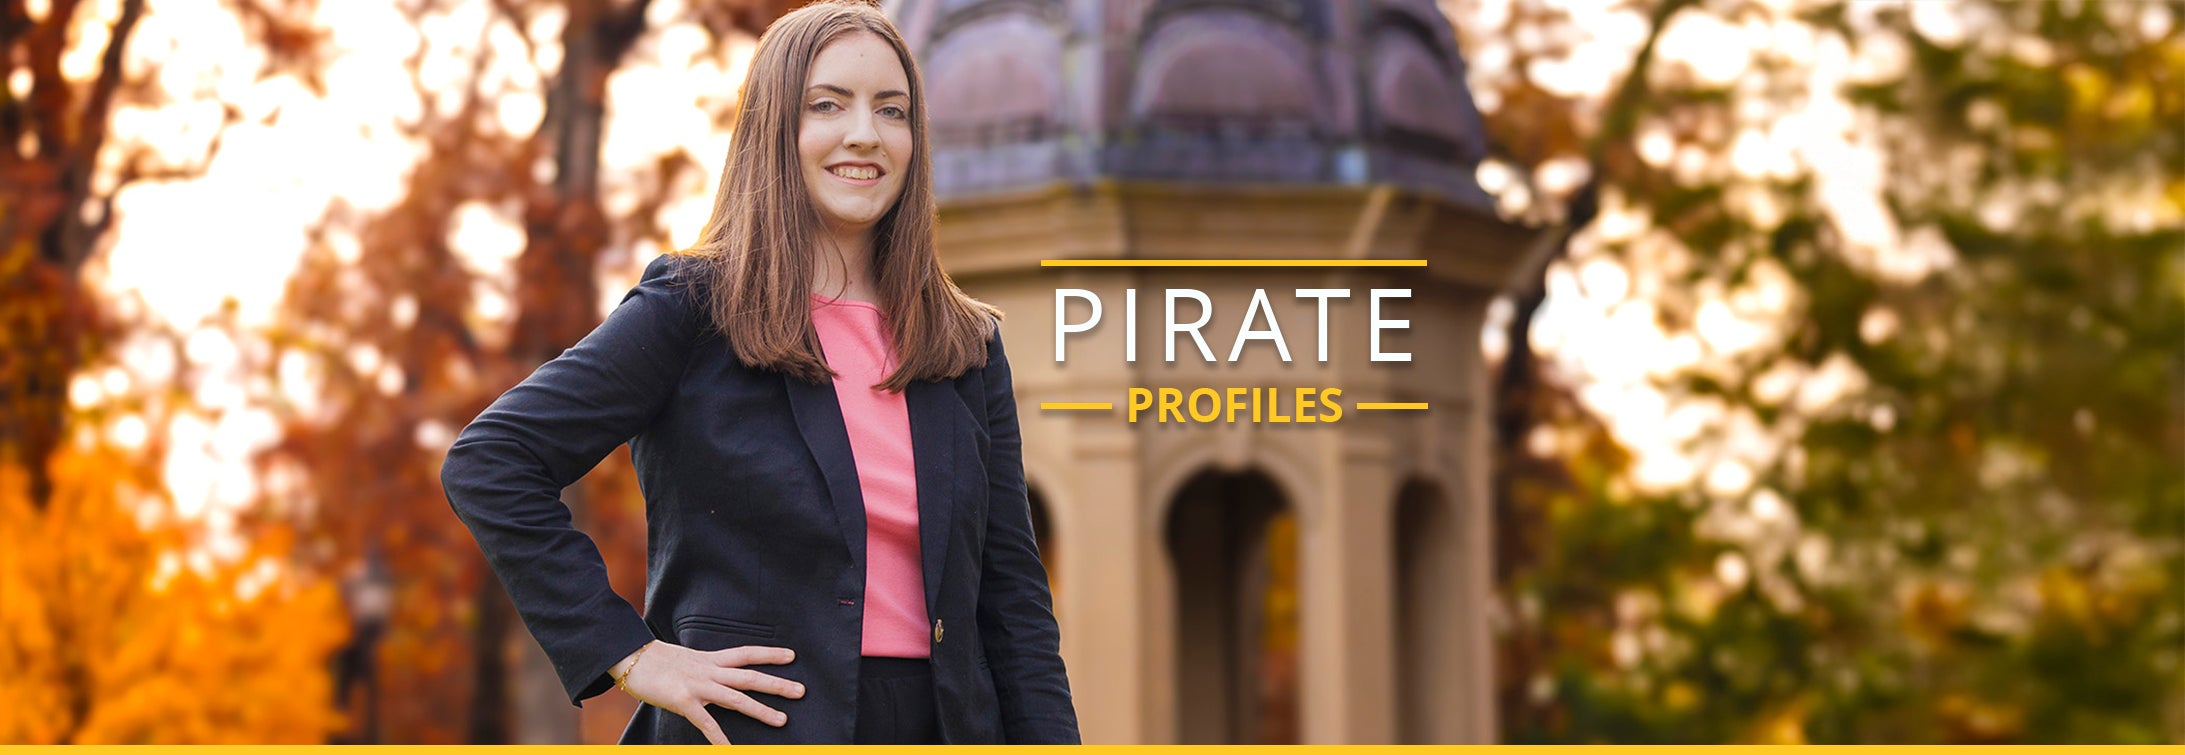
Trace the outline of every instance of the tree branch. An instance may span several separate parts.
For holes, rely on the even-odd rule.
[[[1600,186],[1607,170],[1606,157],[1611,146],[1627,141],[1635,130],[1642,103],[1650,91],[1645,78],[1663,31],[1676,14],[1696,4],[1698,0],[1663,0],[1648,16],[1648,33],[1622,82],[1603,109],[1603,125],[1584,149],[1591,174],[1571,198],[1555,249],[1523,290],[1514,292],[1514,313],[1506,331],[1508,347],[1497,381],[1498,407],[1495,422],[1498,445],[1517,448],[1534,424],[1534,393],[1540,382],[1528,332],[1538,307],[1544,303],[1546,273],[1553,261],[1567,254],[1569,237],[1588,225],[1598,215]]]
[[[101,55],[101,67],[80,116],[81,132],[76,143],[70,146],[64,180],[65,209],[61,219],[61,252],[67,269],[73,273],[87,260],[98,239],[110,222],[112,195],[103,199],[99,218],[85,219],[82,208],[91,195],[91,180],[106,138],[113,98],[121,82],[124,52],[128,41],[144,10],[144,0],[124,0],[121,16],[114,24],[106,47]],[[118,182],[114,190],[117,194],[122,187]],[[217,151],[217,136],[212,147]]]
[[[1642,102],[1651,92],[1646,77],[1663,31],[1676,14],[1687,8],[1697,4],[1697,0],[1664,0],[1649,16],[1648,34],[1635,56],[1631,67],[1615,92],[1602,110],[1603,126],[1587,146],[1586,160],[1593,170],[1581,193],[1597,194],[1607,152],[1611,145],[1627,141],[1635,131]],[[1583,227],[1584,223],[1572,222],[1573,229]]]
[[[103,144],[114,97],[120,85],[124,69],[123,57],[127,43],[145,8],[145,0],[124,0],[121,14],[112,27],[108,43],[101,56],[101,67],[83,111],[84,137],[80,142],[83,157],[93,160]]]

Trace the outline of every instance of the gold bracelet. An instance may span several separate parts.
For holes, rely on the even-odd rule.
[[[633,654],[631,663],[619,677],[614,678],[615,685],[627,692],[626,680],[629,675],[634,672],[635,667],[642,656],[656,641],[649,641]]]

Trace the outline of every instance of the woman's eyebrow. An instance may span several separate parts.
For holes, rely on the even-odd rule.
[[[854,96],[850,90],[842,87],[830,84],[815,84],[808,88],[808,91],[815,90],[823,90],[844,97]],[[902,97],[907,98],[908,94],[900,90],[883,90],[875,95],[875,99],[886,99],[896,97]]]

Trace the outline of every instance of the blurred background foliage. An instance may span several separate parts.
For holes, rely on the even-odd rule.
[[[2185,40],[2179,3],[1967,2],[1667,2],[1654,6],[1617,90],[1557,91],[1575,48],[1610,36],[1588,3],[1518,3],[1500,24],[1457,22],[1471,62],[1509,73],[1473,72],[1496,141],[1536,199],[1515,209],[1580,222],[1562,257],[1511,311],[1499,430],[1500,567],[1513,622],[1504,640],[1501,708],[1509,740],[1544,742],[2157,742],[2185,737],[2185,473]],[[1584,352],[1607,344],[1557,336],[1556,357],[1535,358],[1541,294],[1559,285],[1600,306],[1605,319],[1651,324],[1650,358]],[[1711,49],[1659,55],[1706,37]]]
[[[121,453],[62,451],[49,466],[53,488],[41,508],[31,508],[27,475],[11,464],[0,473],[0,626],[8,630],[0,645],[0,699],[0,742],[119,744],[166,741],[226,744],[323,741],[343,725],[325,669],[326,658],[348,638],[337,594],[330,586],[281,580],[277,571],[294,538],[286,531],[264,531],[242,558],[221,564],[185,564],[189,529],[159,518],[155,479]]]
[[[2152,742],[2185,736],[2185,2],[2110,1],[1446,0],[1497,155],[1479,173],[1508,214],[1570,229],[1556,262],[1497,307],[1487,340],[1497,367],[1498,706],[1505,738],[1522,742]],[[354,8],[308,0],[242,0],[149,7],[141,0],[0,0],[0,584],[0,725],[4,742],[612,741],[630,712],[619,695],[597,698],[576,718],[436,488],[439,452],[485,403],[588,329],[706,198],[751,40],[792,1],[406,0],[386,29],[346,20]],[[567,493],[627,597],[641,594],[645,528],[624,453]],[[165,275],[274,282],[194,312],[147,300],[118,282],[150,258]],[[631,148],[612,126],[693,109],[700,117],[652,148]],[[297,250],[277,263],[227,256],[255,233]],[[416,164],[387,187],[351,175],[393,159]],[[239,189],[253,171],[274,189]]]

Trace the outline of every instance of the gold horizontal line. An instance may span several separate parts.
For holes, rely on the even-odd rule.
[[[1112,410],[1114,405],[1110,402],[1040,402],[1039,408],[1043,410]]]
[[[1115,268],[1166,267],[1368,267],[1428,267],[1427,260],[1278,259],[1093,259],[1063,260],[1047,259],[1040,262],[1041,267],[1092,267]]]
[[[1426,402],[1358,402],[1355,408],[1359,410],[1427,410],[1430,405]]]

